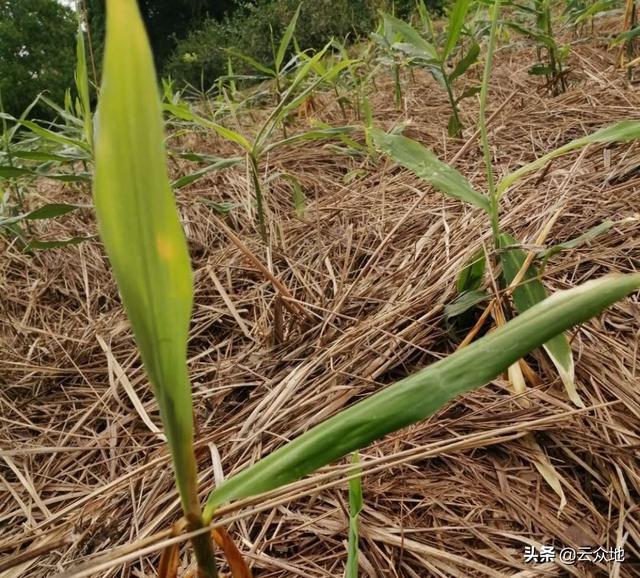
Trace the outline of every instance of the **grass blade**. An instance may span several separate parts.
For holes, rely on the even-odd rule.
[[[302,3],[300,3],[294,15],[289,23],[281,40],[276,57],[275,66],[276,71],[280,71],[288,47],[293,36],[302,5]]]
[[[417,142],[401,135],[388,134],[378,129],[372,128],[370,132],[377,147],[397,163],[411,170],[419,177],[425,180],[438,190],[448,196],[462,200],[479,207],[489,212],[490,204],[487,198],[472,187],[465,177],[453,168],[438,159],[433,153]]]
[[[443,54],[443,62],[447,59],[456,46],[460,33],[464,24],[465,17],[470,4],[470,0],[456,0],[456,1],[449,14],[449,21],[447,29],[447,38]]]
[[[491,333],[445,358],[339,413],[293,440],[249,468],[230,478],[210,494],[204,512],[204,520],[210,522],[217,507],[230,501],[256,495],[288,484],[349,453],[365,446],[376,439],[426,418],[456,396],[486,384],[527,353],[565,330],[598,314],[609,305],[640,288],[640,274],[611,275],[570,290],[556,293]]]
[[[604,128],[582,138],[576,139],[561,147],[550,152],[504,177],[498,184],[497,189],[498,199],[519,179],[527,174],[540,168],[556,157],[572,152],[590,144],[601,143],[626,142],[640,138],[640,121],[622,121]]]
[[[359,465],[360,462],[358,452],[352,453],[352,463],[356,466],[350,475],[354,476],[349,481],[349,527],[348,550],[348,556],[345,574],[345,578],[358,578],[359,537],[359,515],[363,508],[363,501],[362,484]]]

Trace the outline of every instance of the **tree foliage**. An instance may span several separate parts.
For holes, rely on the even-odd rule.
[[[172,53],[178,40],[187,36],[190,30],[200,27],[203,21],[210,19],[220,20],[227,14],[232,12],[240,4],[239,0],[137,0],[145,24],[157,67],[161,69],[164,64]],[[102,48],[104,40],[105,6],[105,0],[85,0],[95,49],[98,55],[102,55]]]
[[[44,92],[53,100],[60,102],[64,99],[64,91],[73,84],[73,79],[75,60],[75,35],[77,27],[77,22],[74,11],[53,0],[0,0],[0,90],[5,111],[18,117],[40,92]],[[47,115],[49,110],[45,107],[36,107],[33,112],[37,115]]]

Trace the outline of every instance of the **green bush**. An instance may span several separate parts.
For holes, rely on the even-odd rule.
[[[5,111],[18,117],[36,97],[41,92],[45,92],[48,97],[57,102],[63,102],[65,90],[73,85],[75,61],[75,36],[77,28],[75,13],[55,0],[0,0],[0,92]],[[33,115],[44,117],[52,115],[50,109],[44,106],[38,106],[32,111]]]
[[[227,59],[225,48],[231,48],[270,66],[273,62],[271,42],[271,29],[277,43],[299,4],[300,0],[265,0],[247,3],[230,17],[223,21],[209,20],[198,30],[194,31],[177,44],[177,48],[163,71],[180,83],[187,83],[206,89],[212,86],[217,77],[226,73]],[[302,49],[321,47],[333,37],[343,40],[348,34],[351,38],[368,35],[375,27],[378,17],[378,10],[393,10],[403,17],[407,17],[415,7],[415,0],[306,0],[303,4],[296,29],[295,37]],[[436,9],[442,6],[442,0],[428,0],[427,5]],[[248,70],[238,60],[236,70]]]

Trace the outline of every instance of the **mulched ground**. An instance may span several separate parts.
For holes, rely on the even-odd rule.
[[[347,405],[453,351],[463,335],[454,335],[443,318],[443,305],[454,297],[456,273],[477,248],[490,245],[488,223],[480,211],[444,197],[383,159],[376,163],[343,155],[327,144],[306,145],[273,153],[266,161],[272,248],[265,252],[256,231],[244,168],[216,172],[177,194],[192,253],[196,292],[190,348],[203,498],[214,482],[214,463],[227,477]],[[637,294],[571,333],[579,392],[588,409],[573,407],[549,361],[539,353],[526,358],[540,379],[527,390],[528,405],[511,393],[506,377],[459,399],[428,420],[362,450],[365,508],[361,518],[361,576],[373,577],[639,576],[640,549],[639,477],[640,393],[640,306]],[[99,241],[27,256],[0,239],[0,528],[0,567],[12,565],[2,576],[154,576],[159,554],[180,512],[167,452],[157,429],[160,420]],[[550,290],[567,288],[610,272],[638,271],[640,263],[640,143],[600,146],[556,160],[547,170],[529,176],[505,197],[501,223],[529,249],[551,216],[562,210],[546,244],[568,240],[609,218],[618,223],[588,245],[553,258],[544,275]],[[616,56],[601,42],[576,42],[571,57],[570,89],[558,98],[545,95],[538,79],[527,74],[534,50],[520,44],[499,50],[491,92],[491,112],[503,107],[491,124],[490,138],[498,177],[574,138],[621,119],[640,119],[640,94],[614,66]],[[259,577],[341,577],[345,567],[348,518],[346,462],[326,468],[283,493],[225,509],[227,527]],[[394,110],[391,81],[379,78],[372,99],[378,124],[387,129],[408,119],[407,133],[449,160],[479,188],[484,182],[481,150],[473,135],[477,109],[472,99],[463,106],[467,127],[461,141],[446,137],[446,97],[428,76],[417,71],[415,81],[406,75],[404,111]],[[524,563],[525,546],[625,548],[627,563]],[[220,225],[221,219],[290,291],[305,314],[304,322],[291,315],[266,278]],[[90,208],[54,223],[39,222],[35,231],[51,238],[96,233]],[[563,481],[566,506],[536,470],[529,434],[534,436]],[[175,138],[173,146],[225,156],[237,151],[207,134]],[[89,204],[88,192],[42,184],[33,189],[30,203],[63,199]],[[335,125],[344,122],[331,94],[318,96],[316,116]],[[291,185],[282,175],[295,175],[307,196],[304,220],[293,217]],[[227,217],[218,216],[205,201],[236,205]],[[16,565],[21,554],[40,550],[40,555]],[[176,175],[186,170],[182,163],[172,163]]]

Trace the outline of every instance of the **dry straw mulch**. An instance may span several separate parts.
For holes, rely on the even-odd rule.
[[[486,218],[477,210],[448,199],[383,160],[376,164],[344,156],[328,145],[317,144],[276,152],[267,161],[272,250],[266,254],[253,227],[244,170],[232,169],[217,173],[179,193],[178,198],[192,252],[196,292],[190,348],[203,496],[213,485],[216,463],[227,477],[344,407],[449,353],[459,341],[443,321],[443,305],[454,297],[455,276],[469,255],[488,242]],[[529,406],[514,398],[504,378],[455,401],[428,420],[363,449],[365,509],[361,519],[361,575],[369,577],[638,576],[640,568],[631,564],[524,564],[524,545],[625,547],[628,559],[640,556],[639,472],[638,463],[640,410],[639,353],[640,310],[637,294],[571,333],[580,393],[588,409],[580,412],[570,404],[549,362],[540,354],[527,358],[542,379],[528,390]],[[0,262],[0,384],[0,566],[34,550],[41,554],[2,575],[39,577],[58,575],[154,576],[160,544],[180,515],[167,452],[156,426],[160,421],[101,247],[98,241],[28,256],[5,244]],[[594,43],[580,43],[574,48],[571,90],[555,99],[542,94],[537,80],[527,75],[532,49],[517,46],[500,50],[491,93],[492,111],[504,106],[491,125],[491,139],[498,176],[582,134],[621,119],[640,118],[640,97],[613,66],[614,55]],[[227,526],[259,577],[340,577],[345,566],[347,521],[346,462],[325,469],[281,495],[226,510]],[[606,219],[623,220],[640,212],[640,143],[596,147],[555,161],[546,171],[530,176],[505,197],[503,225],[529,247],[552,214],[563,209],[548,242],[571,239]],[[407,133],[451,160],[465,143],[445,138],[447,109],[443,94],[426,75],[418,74],[415,83],[406,78],[406,115],[393,110],[390,81],[379,78],[373,100],[378,122],[387,129],[408,116]],[[552,259],[544,281],[552,289],[563,289],[607,273],[639,270],[640,244],[637,221],[625,221],[582,248]],[[294,319],[270,283],[224,233],[204,200],[237,204],[225,222],[293,293],[305,319]],[[561,476],[568,505],[559,513],[559,498],[538,474],[523,438],[532,432]],[[96,232],[89,210],[41,229],[51,237]],[[482,157],[474,139],[455,163],[476,185],[483,186]],[[298,177],[308,199],[304,222],[292,217],[290,186],[280,173]],[[184,147],[231,155],[229,144],[193,135]],[[32,196],[35,205],[43,199],[78,199],[79,191],[39,187]],[[337,124],[341,117],[329,95],[318,98],[318,116]],[[463,114],[472,128],[478,111],[468,102]]]

